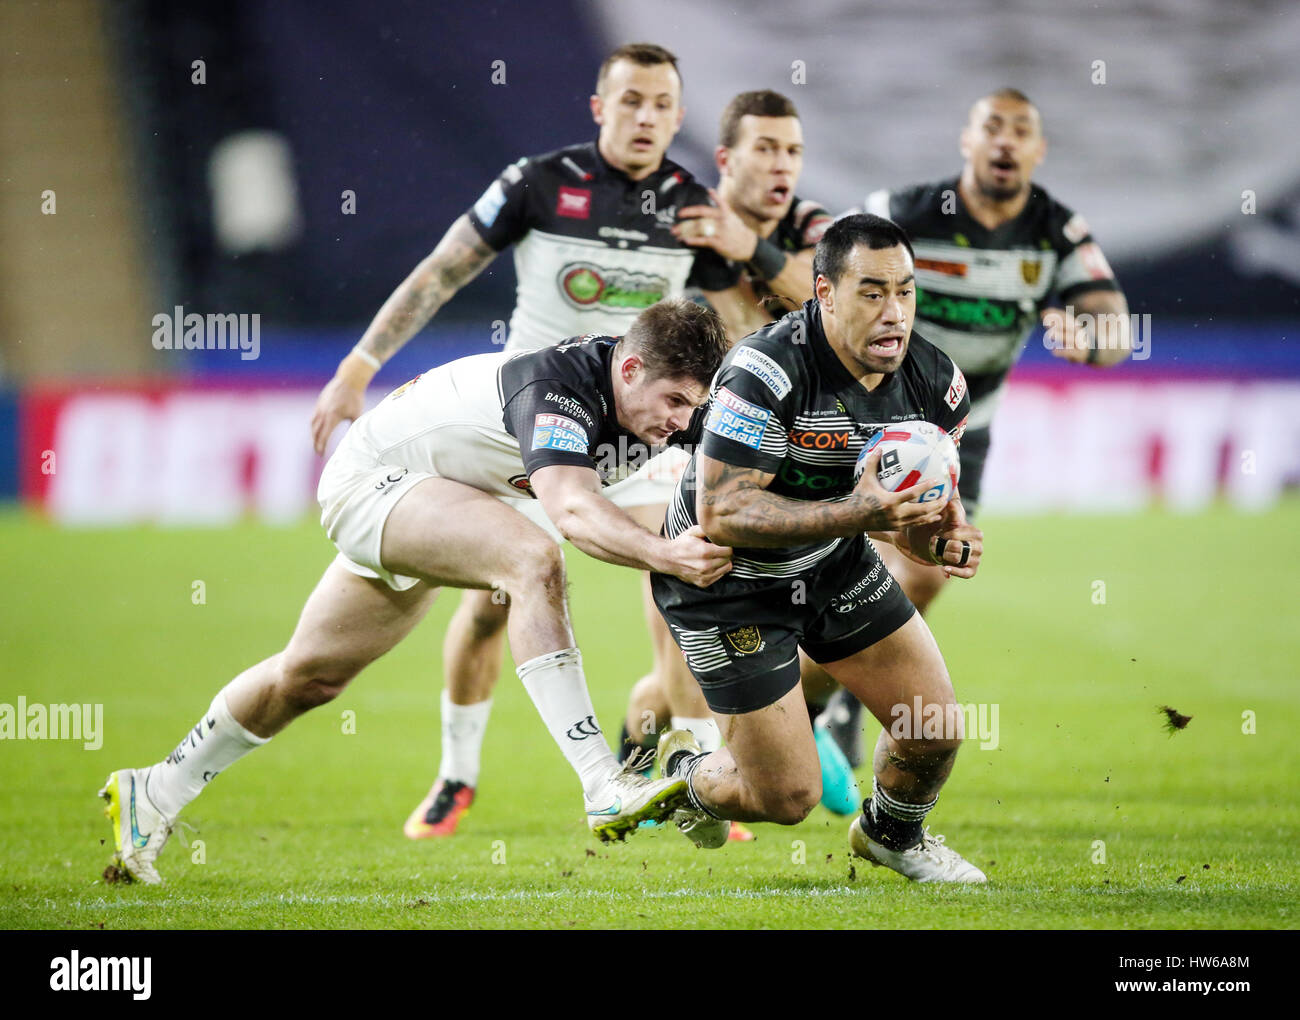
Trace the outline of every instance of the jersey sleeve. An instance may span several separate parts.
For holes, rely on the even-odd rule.
[[[774,356],[742,343],[729,353],[715,380],[703,426],[700,449],[703,454],[725,463],[775,474],[787,452],[788,399],[793,388],[790,372]]]
[[[1063,302],[1086,292],[1100,290],[1118,290],[1119,286],[1108,262],[1083,217],[1058,203],[1054,203],[1050,216],[1049,228],[1052,242],[1058,253],[1058,265],[1051,289]]]
[[[804,200],[799,202],[795,210],[795,224],[797,249],[802,251],[816,246],[830,225],[834,222],[834,218],[824,206],[812,200]]]
[[[936,349],[937,363],[935,378],[938,386],[935,392],[936,401],[932,413],[931,421],[948,433],[955,443],[959,445],[967,424],[971,403],[968,387],[962,370],[946,355]]]
[[[529,179],[531,175],[529,161],[525,158],[507,167],[486,189],[467,214],[471,223],[486,243],[495,251],[499,252],[523,238],[530,228],[528,216]]]
[[[507,430],[518,440],[525,473],[530,476],[541,467],[558,464],[596,468],[592,448],[595,441],[595,426],[590,424],[600,420],[598,410],[591,399],[555,380],[541,379],[524,386],[504,408],[503,415]]]

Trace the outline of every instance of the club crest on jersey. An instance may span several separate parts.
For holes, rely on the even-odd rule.
[[[580,219],[589,219],[591,210],[592,191],[588,189],[573,188],[561,186],[558,193],[556,212],[557,216]]]
[[[588,452],[588,437],[581,425],[572,419],[561,415],[543,413],[535,416],[534,429],[531,446],[533,450],[545,449],[585,454]]]
[[[1032,286],[1037,283],[1040,277],[1042,268],[1042,262],[1035,260],[1022,259],[1020,262],[1020,270],[1023,281],[1028,285]]]
[[[521,474],[512,476],[507,480],[509,485],[530,497],[536,499],[536,495],[526,474]]]
[[[744,655],[753,654],[763,649],[765,643],[762,639],[760,629],[755,626],[745,626],[725,633],[724,637],[729,645],[738,653]]]

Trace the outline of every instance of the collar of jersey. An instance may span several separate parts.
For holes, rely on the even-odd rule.
[[[661,160],[659,166],[649,176],[638,181],[634,181],[623,171],[614,167],[606,161],[599,149],[598,136],[590,145],[590,150],[596,164],[598,175],[611,177],[617,180],[626,187],[645,187],[649,182],[657,186],[667,175],[677,172],[679,167],[665,156]]]

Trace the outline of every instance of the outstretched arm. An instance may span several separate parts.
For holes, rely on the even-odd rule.
[[[598,477],[594,469],[570,465],[547,465],[530,474],[530,483],[551,520],[566,538],[588,555],[618,565],[670,574],[699,587],[706,587],[730,570],[731,549],[709,543],[697,527],[671,540],[654,534],[639,525],[601,493]]]
[[[331,381],[319,395],[311,423],[313,442],[317,453],[323,453],[326,441],[339,421],[355,419],[362,412],[364,391],[378,369],[427,323],[446,302],[490,263],[496,253],[480,236],[465,214],[453,224],[433,251],[418,265],[385,302],[354,350],[343,359]]]

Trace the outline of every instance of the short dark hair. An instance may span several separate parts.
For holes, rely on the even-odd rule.
[[[712,308],[684,298],[667,298],[640,312],[615,350],[616,358],[633,352],[640,358],[650,379],[688,377],[708,387],[730,345],[720,318]]]
[[[890,220],[873,214],[863,213],[844,217],[832,223],[816,246],[813,263],[814,280],[819,276],[824,276],[836,285],[843,273],[846,258],[853,249],[862,244],[875,251],[902,245],[915,261],[915,256],[909,237],[902,227]]]
[[[614,63],[620,60],[629,61],[640,66],[653,66],[661,64],[670,64],[681,82],[681,73],[677,63],[677,56],[665,48],[653,43],[632,43],[621,46],[608,55],[600,66],[597,77],[595,92],[600,95],[610,69]]]
[[[981,100],[1004,99],[1026,103],[1036,108],[1036,104],[1032,102],[1027,95],[1018,89],[1009,86],[997,89],[980,97]]]
[[[797,119],[799,115],[792,100],[772,90],[757,90],[738,94],[728,104],[721,115],[718,145],[728,148],[734,146],[738,137],[740,120],[747,115],[763,117],[793,117]]]

